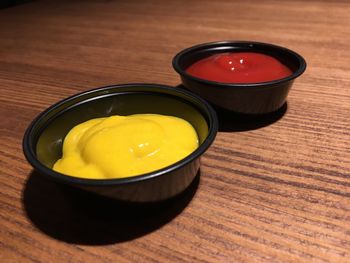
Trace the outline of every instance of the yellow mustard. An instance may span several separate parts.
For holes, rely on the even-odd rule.
[[[63,156],[54,165],[53,169],[61,173],[73,176],[85,178],[103,179],[108,178],[120,178],[134,176],[160,169],[172,164],[184,158],[194,151],[198,146],[198,138],[195,130],[190,123],[180,118],[175,117],[155,114],[138,114],[127,116],[114,116],[103,118],[92,119],[76,126],[67,134],[63,144]]]

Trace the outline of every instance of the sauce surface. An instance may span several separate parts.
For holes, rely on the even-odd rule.
[[[232,53],[219,53],[200,60],[189,66],[186,70],[187,73],[191,75],[202,79],[219,82],[228,83],[256,83],[270,81],[280,79],[288,76],[292,74],[292,72],[289,68],[273,57],[264,54],[252,52],[236,52]]]
[[[180,118],[169,116],[153,114],[138,114],[127,116],[114,116],[103,118],[92,119],[76,126],[67,134],[63,144],[63,156],[54,165],[53,169],[61,173],[77,177],[99,179],[128,177],[142,174],[160,169],[172,164],[184,158],[194,151],[198,146],[198,138],[195,130],[190,123]]]

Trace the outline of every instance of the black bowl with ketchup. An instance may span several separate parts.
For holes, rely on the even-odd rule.
[[[183,86],[187,89],[199,95],[215,106],[231,111],[235,113],[255,115],[271,113],[281,108],[286,101],[287,96],[295,78],[301,75],[306,70],[306,63],[302,56],[293,51],[286,48],[266,43],[243,41],[221,41],[197,45],[186,49],[177,54],[173,59],[173,67],[180,74]]]

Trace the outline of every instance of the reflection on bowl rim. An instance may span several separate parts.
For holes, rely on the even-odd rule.
[[[31,123],[26,130],[24,135],[22,144],[24,154],[29,163],[39,172],[47,174],[54,179],[68,183],[72,183],[83,186],[95,186],[122,185],[136,183],[141,181],[148,180],[161,176],[166,176],[167,173],[175,171],[188,164],[198,158],[210,147],[216,136],[218,128],[218,121],[214,109],[203,99],[197,95],[185,90],[161,84],[139,83],[130,83],[126,84],[122,84],[110,85],[93,89],[75,94],[59,101],[41,112]],[[134,86],[152,88],[152,87],[177,93],[190,97],[196,100],[205,107],[208,113],[207,117],[203,116],[208,122],[208,135],[195,151],[186,157],[177,162],[158,170],[151,172],[123,178],[97,179],[75,177],[57,172],[47,167],[38,160],[34,149],[37,145],[32,145],[30,138],[34,136],[33,134],[35,126],[46,114],[64,104],[79,97],[90,93],[106,91],[112,88],[124,87],[136,87]],[[95,99],[103,98],[111,94],[106,93],[104,94],[99,94]],[[126,91],[122,91],[121,94],[126,93]],[[150,94],[155,92],[150,90]],[[159,95],[164,93],[158,92]],[[170,94],[170,96],[177,97]],[[198,109],[200,113],[202,110]]]
[[[306,67],[306,62],[304,58],[300,55],[294,51],[284,47],[273,44],[261,42],[249,41],[245,41],[241,40],[235,41],[226,40],[224,41],[219,41],[204,43],[192,46],[185,49],[176,54],[172,61],[173,67],[177,73],[194,81],[209,85],[217,86],[223,88],[260,88],[262,87],[267,88],[276,84],[292,80],[298,77],[305,71]],[[286,77],[274,80],[262,82],[242,83],[232,83],[220,82],[209,80],[204,79],[196,77],[186,72],[186,69],[182,69],[179,64],[181,57],[198,50],[210,48],[212,46],[216,45],[222,47],[228,47],[236,48],[238,52],[239,49],[244,47],[236,46],[240,44],[244,45],[248,48],[257,53],[267,54],[258,49],[254,49],[254,45],[258,46],[258,45],[267,47],[273,49],[279,50],[292,55],[298,59],[300,67],[290,75]],[[213,53],[212,54],[222,53],[221,52]],[[226,50],[229,52],[231,50]]]

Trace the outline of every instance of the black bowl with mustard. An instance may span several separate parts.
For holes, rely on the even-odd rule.
[[[26,131],[23,141],[24,154],[31,165],[42,175],[61,183],[76,187],[104,196],[113,198],[120,201],[126,201],[144,203],[162,201],[174,197],[186,189],[197,175],[200,165],[200,157],[208,148],[214,140],[218,129],[218,122],[215,112],[207,102],[190,92],[162,85],[150,84],[124,84],[104,87],[87,91],[62,100],[41,113],[30,125]],[[137,114],[156,114],[180,118],[186,121],[193,127],[198,138],[198,147],[186,157],[165,167],[141,174],[119,178],[85,178],[59,172],[53,169],[54,166],[61,157],[65,138],[70,132],[73,127],[92,119],[117,115],[122,116],[129,116]]]

